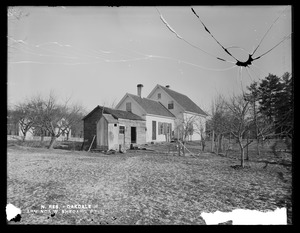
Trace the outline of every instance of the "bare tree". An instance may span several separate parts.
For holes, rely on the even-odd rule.
[[[178,147],[180,152],[180,148],[182,148],[183,154],[185,154],[184,146],[187,140],[189,140],[190,134],[191,136],[194,132],[194,127],[196,119],[196,116],[194,115],[190,115],[184,114],[182,119],[179,119],[175,124],[175,129],[174,129],[177,133],[178,140],[181,141],[182,141],[182,146],[180,142],[178,142]]]
[[[178,121],[175,127],[175,130],[177,130],[179,139],[180,139],[184,142],[185,142],[190,139],[190,135],[193,135],[194,131],[194,126],[196,122],[197,116],[193,115],[188,115],[184,114],[183,118]]]
[[[224,98],[220,95],[218,96],[217,96],[213,102],[212,107],[212,116],[209,125],[212,136],[212,152],[214,152],[215,144],[215,140],[216,142],[216,152],[218,155],[221,150],[222,152],[222,147],[224,135],[228,133],[228,127],[226,127],[227,115],[227,107],[225,103]],[[215,139],[216,136],[216,141]]]
[[[67,113],[67,114],[64,118],[66,119],[65,123],[64,132],[67,136],[67,140],[69,140],[70,132],[74,131],[74,133],[77,131],[83,131],[83,124],[82,119],[84,115],[83,112],[83,108],[81,105],[75,104],[77,105],[74,105],[65,109],[65,113]]]
[[[31,130],[33,129],[35,118],[36,118],[34,114],[30,111],[30,107],[28,103],[28,102],[25,101],[16,105],[15,109],[12,114],[15,121],[18,122],[20,131],[22,132],[22,141],[25,141],[27,133]]]
[[[76,115],[83,109],[78,105],[69,106],[69,99],[63,104],[59,104],[56,96],[51,92],[48,98],[44,99],[39,98],[33,98],[31,102],[31,106],[32,112],[36,114],[37,117],[33,126],[45,129],[51,135],[51,140],[48,148],[52,149],[55,142],[57,138],[64,134],[70,129],[72,125],[78,123],[79,119]]]
[[[227,109],[226,116],[227,119],[224,125],[227,129],[236,139],[238,143],[240,148],[241,162],[241,167],[244,167],[244,150],[249,144],[253,142],[253,140],[251,140],[245,143],[243,142],[243,138],[245,134],[249,131],[253,120],[250,114],[250,101],[246,99],[243,95],[239,95],[241,96],[234,96],[228,101],[223,101],[226,105]]]
[[[202,147],[202,151],[204,151],[205,147],[206,136],[205,129],[205,123],[202,117],[199,117],[198,121],[197,119],[196,122],[194,132],[198,134],[199,136],[200,134],[200,146]]]

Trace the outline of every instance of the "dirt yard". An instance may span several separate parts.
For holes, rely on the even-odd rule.
[[[10,203],[22,209],[21,220],[18,224],[148,224],[152,225],[165,224],[206,224],[200,215],[202,212],[229,211],[239,208],[261,210],[274,210],[278,207],[288,207],[288,223],[291,224],[291,173],[284,166],[271,164],[267,168],[263,168],[264,164],[252,162],[247,163],[251,168],[239,170],[229,166],[239,164],[239,161],[207,153],[203,153],[197,157],[181,157],[144,151],[130,152],[123,154],[108,155],[78,151],[56,150],[50,151],[44,148],[33,148],[11,145],[7,149],[7,203]]]

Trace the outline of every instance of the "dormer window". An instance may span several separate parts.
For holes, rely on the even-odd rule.
[[[132,111],[131,106],[131,102],[127,102],[126,105],[126,111],[131,112]]]
[[[168,104],[168,109],[174,109],[174,102],[173,101],[169,101]]]
[[[158,93],[157,96],[158,99],[161,99],[161,93]]]

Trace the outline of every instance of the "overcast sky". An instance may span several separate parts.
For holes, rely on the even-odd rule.
[[[280,76],[285,72],[291,72],[291,39],[286,40],[269,53],[254,62],[247,71],[244,67],[239,75],[239,67],[231,63],[218,60],[216,56],[235,62],[205,30],[201,23],[188,6],[172,7],[148,7],[29,7],[17,8],[28,15],[18,20],[8,17],[8,104],[11,105],[37,94],[46,95],[52,90],[62,99],[72,97],[73,102],[79,102],[89,111],[98,105],[118,103],[126,92],[136,94],[136,84],[143,83],[142,96],[146,97],[156,84],[169,85],[171,89],[187,95],[204,110],[209,110],[212,99],[219,93],[226,95],[239,92],[253,81],[266,76],[270,73]],[[203,22],[218,41],[225,47],[238,46],[229,50],[239,60],[246,61],[249,55],[258,44],[274,21],[280,16],[260,45],[254,56],[263,54],[292,32],[291,23],[291,6],[192,6]],[[201,49],[194,48],[179,38],[167,28],[161,19],[157,9],[177,34]]]

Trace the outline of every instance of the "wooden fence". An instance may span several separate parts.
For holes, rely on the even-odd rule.
[[[60,141],[69,141],[79,142],[83,142],[83,138],[73,137],[69,137],[69,139],[67,140],[67,138],[65,137],[60,137],[55,140]],[[7,140],[22,140],[22,136],[11,135],[7,135]],[[36,141],[40,141],[41,139],[41,137],[39,136],[29,136],[24,140]],[[50,141],[51,139],[51,137],[45,136],[44,137],[43,141]]]

